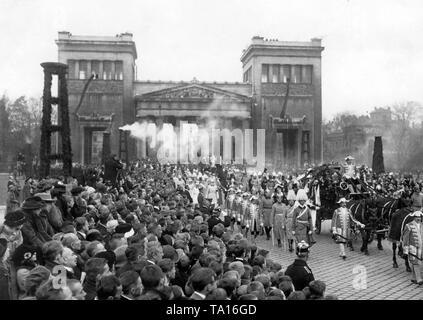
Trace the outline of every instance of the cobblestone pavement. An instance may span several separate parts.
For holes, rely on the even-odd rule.
[[[327,285],[326,294],[336,294],[339,299],[352,300],[423,300],[423,287],[410,282],[410,273],[406,272],[404,260],[398,257],[399,269],[394,269],[392,265],[392,245],[388,240],[383,241],[384,250],[378,250],[374,241],[369,246],[369,257],[360,252],[361,239],[354,242],[354,251],[346,250],[347,258],[344,262],[339,255],[339,246],[332,240],[329,232],[330,226],[330,220],[322,222],[322,234],[314,236],[317,243],[312,247],[308,263],[313,272],[315,279],[324,281]],[[256,243],[259,248],[263,248],[270,251],[270,258],[282,264],[284,269],[295,260],[295,254],[277,247],[272,247],[272,243],[263,237],[258,237]],[[366,281],[359,281],[358,276],[366,276]]]

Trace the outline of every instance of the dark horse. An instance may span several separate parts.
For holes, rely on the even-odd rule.
[[[403,249],[401,241],[401,237],[404,226],[408,223],[412,221],[412,217],[409,216],[414,210],[410,207],[405,207],[399,209],[393,213],[390,222],[390,229],[388,235],[388,240],[392,241],[393,259],[393,267],[398,269],[397,259],[396,261],[396,256],[397,242],[398,244],[398,256],[404,258],[407,272],[411,272],[411,270],[407,256],[403,255]]]
[[[389,225],[392,214],[397,210],[406,207],[405,202],[401,199],[394,199],[382,197],[375,197],[371,198],[356,200],[352,200],[347,203],[347,207],[351,210],[353,217],[366,226],[360,230],[363,242],[360,251],[368,255],[368,246],[373,240],[376,235],[377,245],[379,250],[383,250],[382,241],[385,237],[385,233],[389,232]]]

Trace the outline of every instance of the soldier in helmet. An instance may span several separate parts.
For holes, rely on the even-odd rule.
[[[296,249],[297,259],[295,259],[294,263],[287,267],[285,274],[291,278],[296,291],[300,291],[307,287],[311,281],[314,281],[314,277],[312,271],[308,265],[307,262],[309,254],[309,246],[304,240],[298,243]]]
[[[311,212],[309,208],[306,204],[308,197],[306,191],[303,189],[298,190],[296,199],[299,204],[294,210],[292,221],[293,229],[292,233],[295,237],[298,243],[302,241],[309,243],[309,237],[312,233],[313,228],[312,223],[312,217]]]

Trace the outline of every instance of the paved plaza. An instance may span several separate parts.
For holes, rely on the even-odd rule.
[[[374,241],[369,246],[369,257],[360,252],[361,241],[354,242],[355,252],[347,251],[347,260],[342,260],[339,256],[339,247],[331,238],[330,231],[330,220],[323,222],[321,235],[315,235],[316,243],[311,249],[311,254],[308,263],[313,272],[315,279],[324,281],[327,285],[326,294],[336,294],[340,299],[357,300],[423,300],[423,287],[411,283],[409,278],[410,273],[406,272],[403,258],[397,258],[399,269],[392,268],[392,254],[391,241],[383,241],[384,250],[378,250]],[[271,241],[265,241],[262,237],[257,241],[257,245],[270,251],[270,258],[280,263],[285,269],[295,258],[295,254],[277,247],[272,247]]]

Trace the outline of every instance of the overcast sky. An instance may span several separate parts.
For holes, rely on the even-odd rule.
[[[127,31],[133,33],[138,53],[138,80],[192,80],[193,76],[202,81],[242,81],[240,56],[255,35],[289,41],[308,41],[314,37],[320,37],[325,48],[322,54],[323,114],[326,119],[339,111],[350,110],[355,113],[364,113],[376,106],[384,106],[397,102],[411,100],[423,102],[423,40],[423,1],[388,0],[270,0],[264,1],[242,0],[161,0],[157,1],[127,0],[116,1],[72,0],[0,0],[0,27],[2,31],[0,57],[0,94],[6,92],[12,99],[21,95],[42,96],[43,74],[39,63],[47,61],[57,61],[57,32],[64,30],[76,35],[114,35]]]

